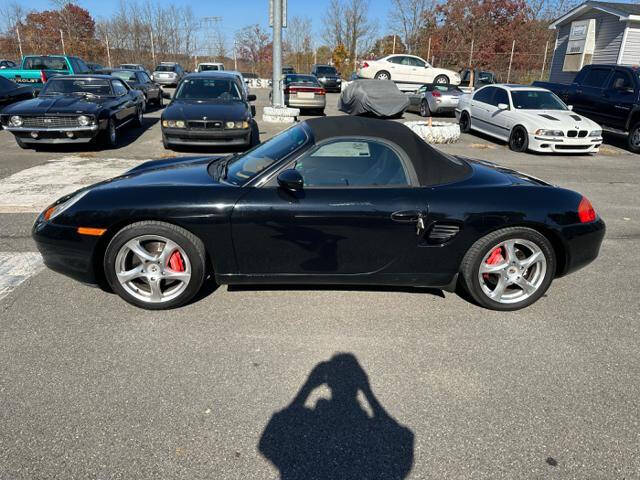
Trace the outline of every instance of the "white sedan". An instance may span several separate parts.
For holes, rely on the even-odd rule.
[[[519,152],[524,152],[528,150],[540,152],[587,153],[596,153],[603,141],[601,126],[585,117],[575,113],[554,94],[548,90],[536,87],[515,85],[489,85],[481,88],[471,94],[462,95],[456,110],[456,115],[462,132],[477,131],[508,142],[510,149]]]
[[[391,80],[397,83],[404,83],[423,84],[430,83],[458,85],[461,79],[459,74],[451,70],[432,67],[428,62],[419,57],[405,54],[396,54],[387,56],[377,60],[370,60],[364,61],[358,72],[358,77],[372,79]]]

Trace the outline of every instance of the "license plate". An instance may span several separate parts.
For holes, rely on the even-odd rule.
[[[309,99],[315,98],[314,97],[315,94],[312,92],[298,92],[297,94],[298,98]]]

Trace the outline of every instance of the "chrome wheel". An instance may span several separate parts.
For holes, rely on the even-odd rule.
[[[173,241],[165,237],[157,235],[143,235],[134,238],[125,243],[118,252],[115,261],[115,272],[117,280],[125,291],[137,299],[149,303],[162,303],[170,301],[180,295],[188,286],[191,278],[192,270],[188,256],[182,247]]]
[[[523,239],[510,239],[501,242],[489,250],[482,260],[478,272],[478,278],[482,292],[490,299],[501,304],[514,304],[525,300],[537,292],[544,281],[547,269],[547,260],[541,248],[534,242]]]
[[[115,124],[113,120],[112,120],[109,125],[109,140],[111,145],[115,145],[116,143],[117,137],[117,133]]]
[[[427,104],[427,102],[428,101],[424,100],[421,102],[420,109],[420,114],[422,117],[426,117],[430,115],[430,110]]]
[[[390,79],[390,75],[386,72],[382,71],[384,72],[379,72],[375,75],[375,79],[384,80],[388,80]]]
[[[640,149],[640,127],[638,127],[634,129],[630,135],[630,146],[634,149]]]

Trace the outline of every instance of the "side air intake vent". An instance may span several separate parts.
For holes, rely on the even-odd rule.
[[[435,243],[443,243],[448,241],[451,239],[459,232],[460,228],[458,225],[446,224],[436,224],[431,229],[428,236],[429,240]]]
[[[539,114],[539,116],[540,116],[547,119],[554,121],[559,121],[558,119],[554,117],[547,114]]]
[[[581,121],[582,120],[580,116],[574,115],[570,115],[571,117],[572,118],[577,121]]]

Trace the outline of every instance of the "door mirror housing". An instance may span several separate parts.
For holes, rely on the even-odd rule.
[[[573,105],[569,105],[567,106],[568,110],[573,111]]]
[[[249,102],[254,101],[257,99],[256,95],[252,94],[249,94],[247,97],[247,99]]]
[[[288,191],[293,192],[301,191],[303,189],[304,183],[302,175],[298,171],[294,169],[288,169],[279,173],[277,177],[278,185],[282,188]]]
[[[504,103],[499,103],[497,106],[499,110],[509,110],[509,105]]]

